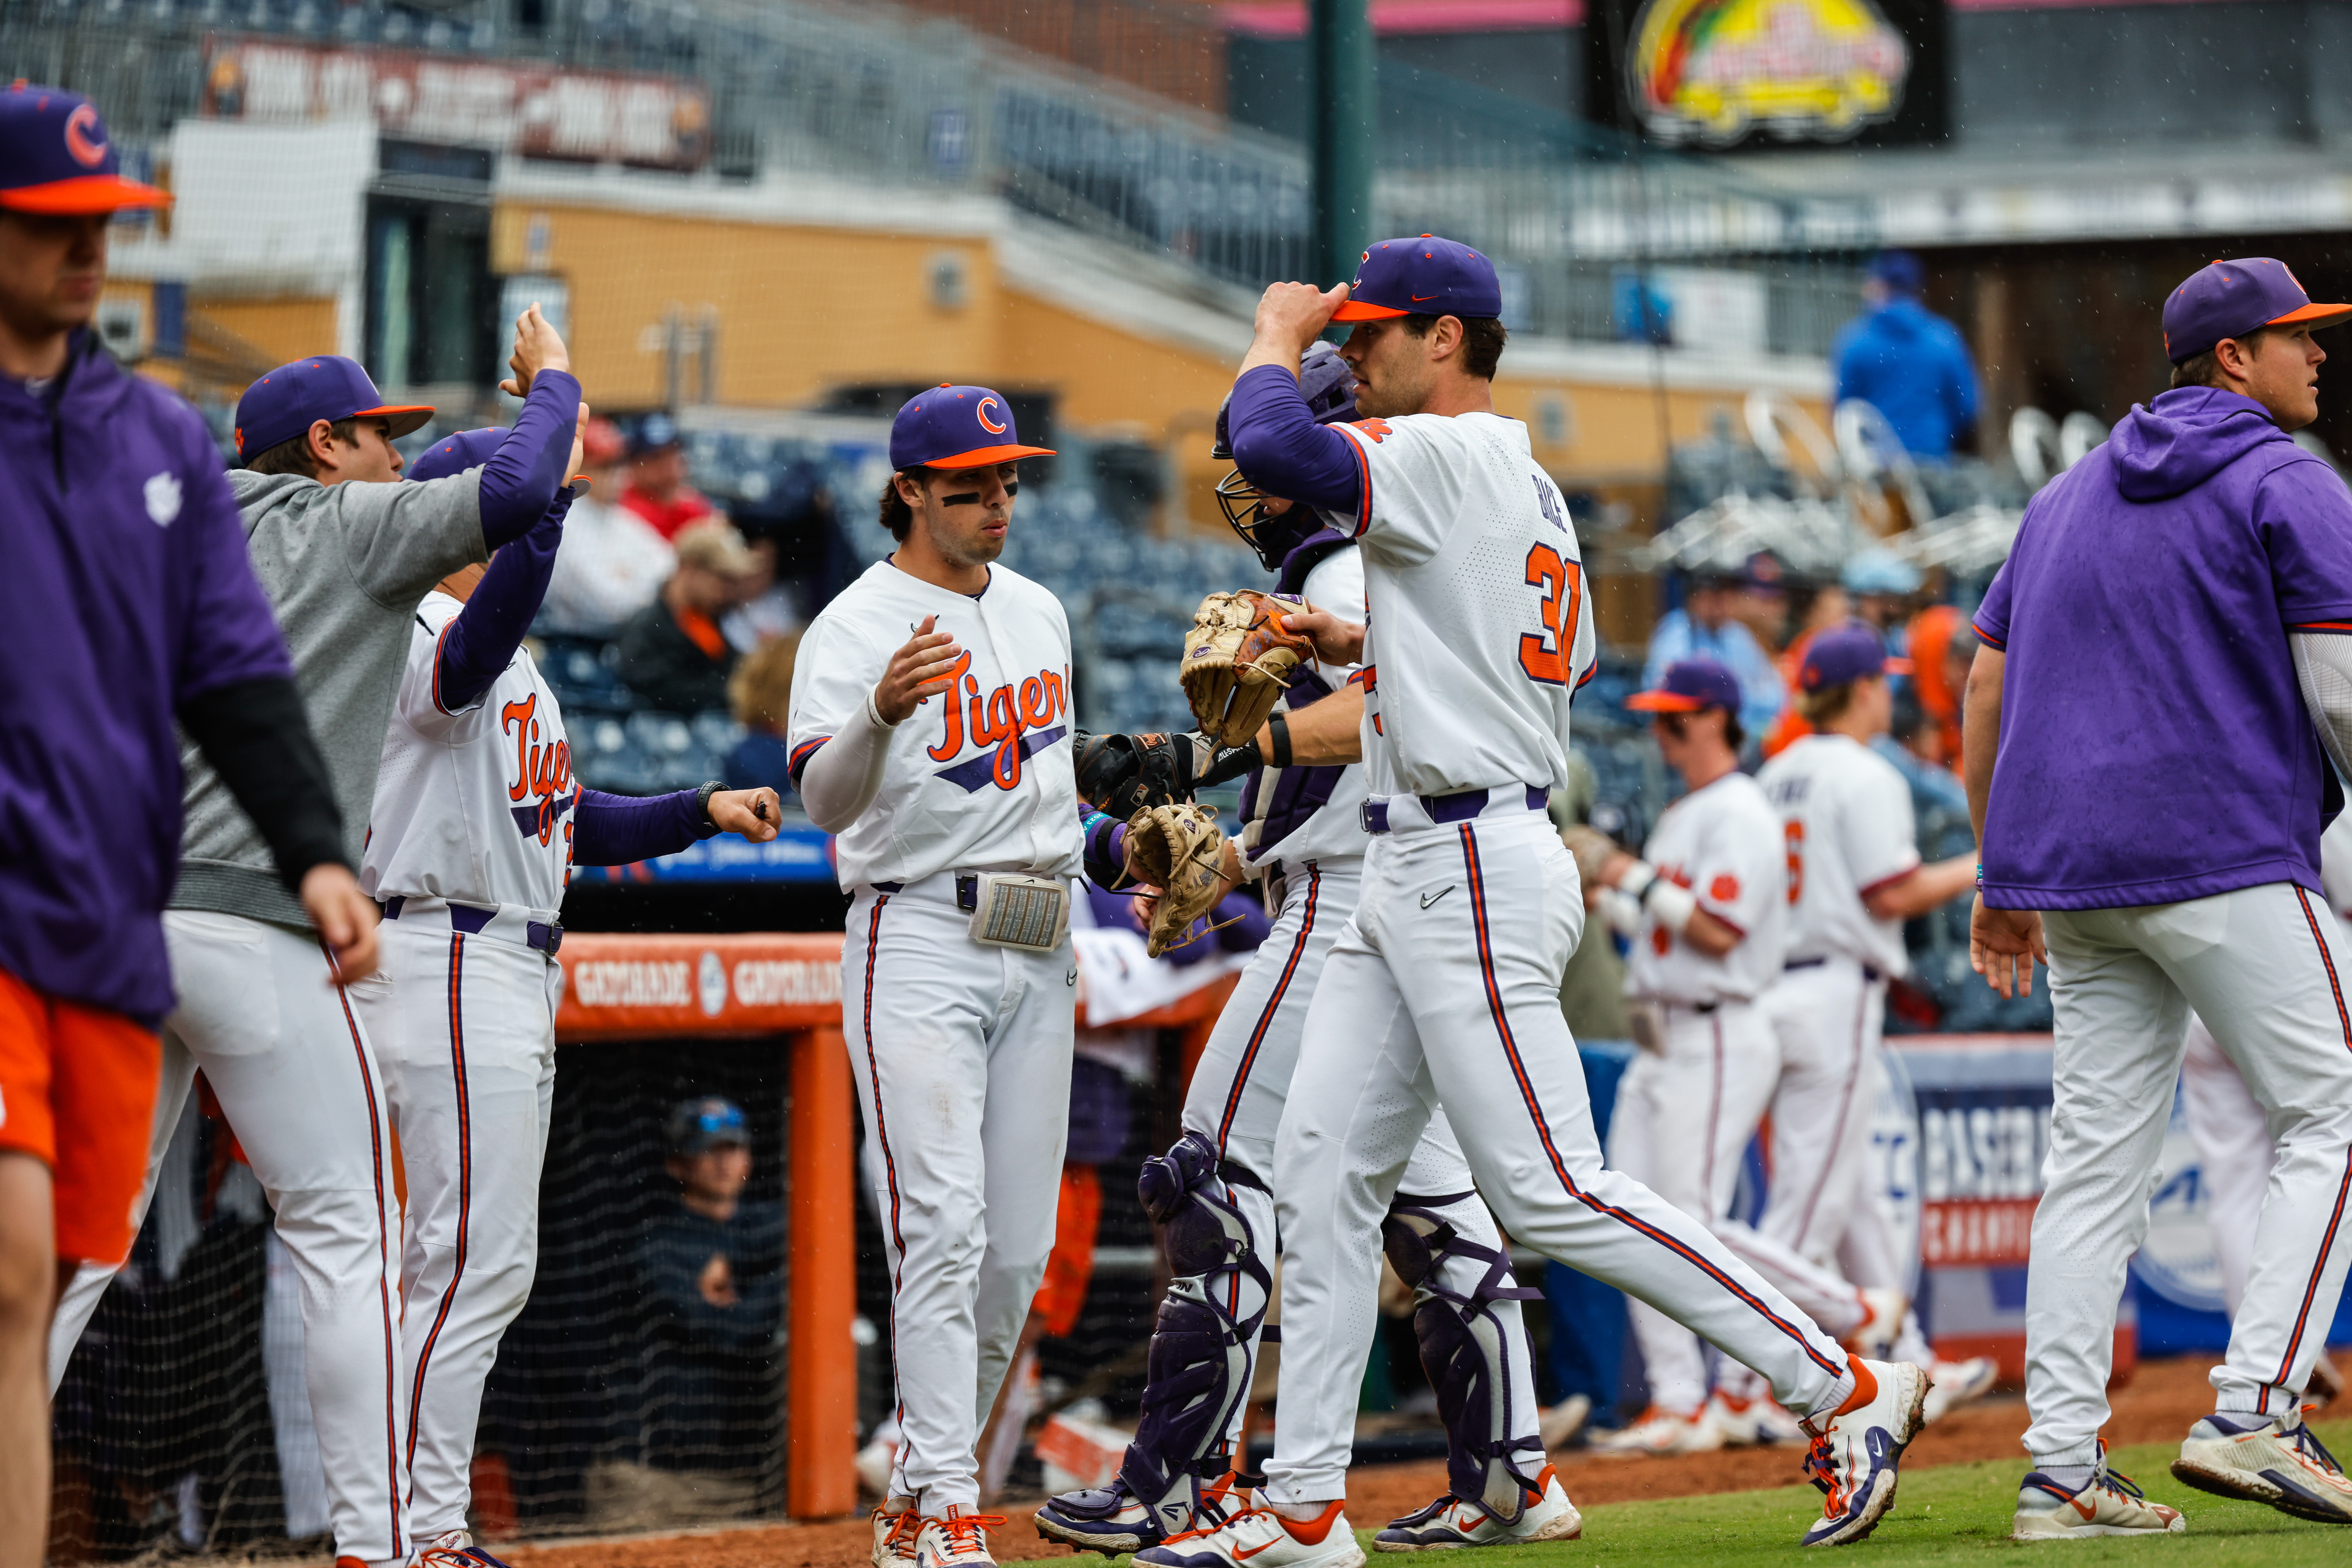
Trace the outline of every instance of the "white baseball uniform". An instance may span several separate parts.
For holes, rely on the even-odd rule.
[[[520,649],[483,694],[455,711],[446,705],[436,669],[439,640],[464,605],[438,591],[424,598],[383,751],[360,880],[384,909],[380,973],[351,987],[375,1047],[402,1152],[409,1200],[402,1258],[403,1347],[409,1371],[407,1458],[412,1528],[422,1542],[467,1527],[471,1467],[482,1390],[504,1330],[526,1303],[536,1271],[540,1183],[555,1068],[554,1016],[563,979],[549,946],[571,868],[575,787],[561,710],[527,649]]]
[[[1771,1027],[1754,1002],[1780,974],[1787,925],[1786,868],[1780,819],[1753,779],[1734,770],[1678,799],[1662,814],[1643,851],[1659,875],[1692,892],[1699,908],[1739,934],[1739,941],[1720,958],[1705,953],[1648,914],[1633,936],[1624,981],[1628,995],[1656,1005],[1662,1026],[1656,1049],[1639,1053],[1622,1080],[1610,1133],[1609,1163],[1701,1223],[1719,1228],[1731,1207],[1745,1150],[1771,1097],[1780,1062]],[[1644,1301],[1630,1303],[1632,1326],[1643,1350],[1653,1406],[1683,1416],[1695,1415],[1706,1399],[1708,1380],[1697,1336]]]
[[[950,692],[929,698],[889,733],[879,795],[835,840],[839,881],[853,896],[844,954],[845,1026],[868,1137],[880,1146],[883,1184],[876,1194],[892,1279],[891,1337],[902,1436],[889,1489],[931,1516],[978,1506],[976,1442],[1005,1373],[1054,1239],[1073,1048],[1076,966],[1067,941],[1047,952],[975,942],[959,899],[959,874],[998,869],[1067,880],[1080,868],[1081,844],[1070,739],[1070,643],[1063,607],[1046,590],[998,564],[982,594],[971,597],[917,579],[886,559],[870,568],[820,613],[803,636],[794,670],[790,740],[798,764],[850,725],[869,723],[868,701],[892,655],[928,615],[966,651]]]
[[[1252,795],[1252,820],[1244,832],[1250,863],[1278,878],[1279,914],[1227,1000],[1191,1079],[1182,1114],[1182,1127],[1212,1141],[1221,1159],[1236,1162],[1265,1182],[1275,1170],[1275,1142],[1309,1007],[1333,945],[1356,908],[1369,838],[1360,816],[1366,791],[1360,763],[1339,768],[1262,770]],[[1504,1240],[1475,1191],[1470,1169],[1442,1109],[1434,1111],[1400,1180],[1399,1194],[1436,1213],[1475,1247],[1498,1250]],[[1348,546],[1322,559],[1307,576],[1301,590],[1307,602],[1352,621],[1365,617],[1364,572],[1359,549]],[[1519,1302],[1507,1300],[1488,1302],[1517,1353],[1509,1356],[1509,1436],[1532,1437],[1538,1432],[1538,1405]],[[1274,1198],[1267,1190],[1235,1184],[1226,1189],[1251,1226],[1261,1257],[1270,1262],[1277,1251]],[[1468,1257],[1448,1254],[1438,1266],[1439,1283],[1465,1298],[1475,1297],[1486,1269]],[[1351,679],[1358,667],[1309,661],[1315,674],[1335,690]],[[1247,1402],[1237,1400],[1225,1436],[1237,1442]],[[1320,805],[1292,798],[1297,785],[1323,798]],[[1255,1316],[1258,1302],[1243,1299],[1234,1316]]]
[[[1816,1263],[1832,1260],[1862,1194],[1869,1140],[1870,1060],[1881,1047],[1886,979],[1907,969],[1901,921],[1873,917],[1864,900],[1877,888],[1907,875],[1920,865],[1909,786],[1895,765],[1851,737],[1820,732],[1801,738],[1764,765],[1757,780],[1781,816],[1786,845],[1790,921],[1785,973],[1762,1001],[1780,1044],[1780,1078],[1772,1100],[1772,1184],[1758,1232]]]
[[[1532,457],[1524,426],[1489,414],[1368,420],[1343,427],[1361,463],[1360,506],[1346,524],[1360,537],[1367,580],[1365,756],[1374,830],[1357,910],[1326,962],[1276,1142],[1275,1187],[1285,1250],[1282,1308],[1286,1358],[1267,1497],[1286,1505],[1342,1498],[1360,1373],[1376,1312],[1364,1267],[1405,1166],[1435,1109],[1446,1110],[1485,1198],[1512,1237],[1664,1309],[1739,1359],[1769,1372],[1782,1402],[1810,1413],[1851,1386],[1845,1353],[1689,1216],[1601,1159],[1580,1060],[1557,1002],[1561,974],[1584,923],[1575,864],[1544,812],[1547,792],[1566,783],[1570,697],[1591,669],[1596,643],[1577,543],[1558,490]]]

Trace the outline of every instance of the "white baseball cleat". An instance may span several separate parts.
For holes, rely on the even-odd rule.
[[[912,1561],[913,1568],[995,1568],[995,1562],[987,1546],[986,1529],[1004,1525],[1005,1516],[968,1512],[958,1505],[949,1505],[942,1515],[923,1518],[917,1535]]]
[[[2149,1500],[2138,1486],[2106,1468],[2104,1446],[2091,1480],[2074,1489],[2038,1470],[2029,1474],[2021,1486],[2011,1539],[2024,1542],[2085,1538],[2097,1536],[2183,1533],[2188,1526],[2180,1511]]]
[[[1881,1288],[1863,1288],[1857,1290],[1864,1311],[1864,1319],[1843,1341],[1850,1351],[1870,1361],[1894,1362],[1895,1343],[1900,1336],[1909,1303],[1901,1291]]]
[[[1548,1465],[1541,1475],[1541,1489],[1526,1492],[1523,1509],[1517,1519],[1505,1524],[1479,1503],[1465,1501],[1448,1493],[1417,1512],[1393,1521],[1374,1538],[1374,1551],[1394,1552],[1572,1540],[1580,1536],[1582,1518],[1566,1494],[1553,1468]]]
[[[1870,1396],[1836,1414],[1801,1423],[1812,1441],[1804,1467],[1826,1500],[1822,1517],[1808,1529],[1801,1542],[1805,1546],[1843,1546],[1866,1538],[1895,1504],[1899,1457],[1924,1424],[1923,1407],[1930,1384],[1928,1374],[1916,1364],[1875,1362],[1857,1358],[1853,1363],[1857,1374],[1867,1373],[1876,1384]]]
[[[1928,1369],[1933,1381],[1923,1416],[1931,1425],[1955,1408],[1979,1399],[1991,1390],[1999,1379],[1998,1362],[1990,1356],[1978,1356],[1957,1362],[1936,1360]]]
[[[1808,1439],[1800,1420],[1766,1394],[1751,1399],[1739,1399],[1718,1389],[1713,1392],[1699,1418],[1718,1431],[1725,1447],[1769,1446],[1804,1443]]]
[[[908,1568],[915,1561],[917,1538],[923,1521],[920,1513],[912,1506],[893,1513],[885,1506],[876,1508],[871,1517],[873,1534],[870,1561],[874,1568]]]
[[[1291,1521],[1266,1509],[1254,1507],[1237,1513],[1213,1530],[1180,1534],[1134,1555],[1132,1563],[1152,1568],[1360,1568],[1367,1559],[1345,1517],[1343,1500],[1335,1500],[1313,1521]]]
[[[1597,1457],[1622,1458],[1662,1457],[1711,1451],[1724,1447],[1724,1435],[1700,1413],[1689,1416],[1650,1406],[1630,1426],[1617,1432],[1594,1436],[1589,1450]]]
[[[2329,1523],[2352,1524],[2352,1481],[2308,1427],[2305,1418],[2310,1405],[2273,1416],[2216,1414],[2200,1420],[2193,1427],[2170,1471],[2181,1482],[2209,1493],[2264,1503],[2296,1517]]]

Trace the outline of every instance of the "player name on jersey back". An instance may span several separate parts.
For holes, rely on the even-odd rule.
[[[1373,795],[1438,795],[1517,784],[1549,790],[1565,784],[1570,699],[1593,668],[1596,641],[1579,548],[1560,492],[1533,458],[1525,426],[1496,415],[1370,418],[1341,426],[1362,462],[1363,492],[1356,516],[1334,520],[1358,533],[1365,565],[1368,609],[1365,749],[1369,787]]]
[[[962,649],[951,691],[927,698],[890,735],[883,783],[874,805],[835,840],[838,878],[843,888],[917,881],[941,871],[991,869],[1066,877],[1078,871],[1081,855],[1071,736],[1070,642],[1063,606],[1043,587],[998,564],[984,593],[971,597],[921,581],[885,560],[871,567],[822,611],[803,636],[795,659],[789,739],[796,767],[860,713],[893,655],[929,616]]]
[[[476,905],[518,905],[546,912],[560,909],[570,869],[577,787],[561,708],[527,650],[520,649],[477,702],[454,713],[444,708],[436,676],[438,639],[463,607],[457,599],[436,591],[422,601],[391,725],[385,738],[362,869],[362,887],[373,897],[436,897]]]

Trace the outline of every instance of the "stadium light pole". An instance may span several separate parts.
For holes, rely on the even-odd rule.
[[[1353,278],[1361,250],[1371,237],[1373,172],[1377,141],[1375,48],[1366,0],[1311,0],[1310,21],[1312,144],[1314,198],[1312,247],[1313,281],[1324,287]]]

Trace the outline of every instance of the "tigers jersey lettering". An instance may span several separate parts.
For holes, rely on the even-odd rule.
[[[1644,856],[1664,876],[1695,894],[1700,908],[1740,934],[1740,940],[1722,958],[1710,957],[1648,915],[1632,942],[1626,971],[1627,994],[1689,1005],[1754,999],[1780,976],[1789,920],[1780,819],[1755,781],[1736,771],[1681,797],[1664,810],[1644,847]]]
[[[458,600],[436,591],[421,602],[393,719],[384,740],[361,876],[362,889],[373,897],[436,897],[478,905],[518,905],[546,911],[559,909],[569,876],[577,789],[561,706],[523,648],[475,703],[452,713],[441,704],[437,673],[438,641],[463,607]]]
[[[889,737],[882,786],[872,806],[835,839],[837,876],[845,889],[882,882],[911,883],[943,870],[995,869],[1068,876],[1080,868],[1080,834],[1070,739],[1070,646],[1065,610],[1050,592],[999,564],[981,595],[968,596],[923,582],[885,561],[871,567],[822,611],[804,633],[794,666],[788,751],[798,764],[857,717],[892,656],[928,616],[962,648],[950,690],[926,698]]]
[[[1578,543],[1559,490],[1533,458],[1525,426],[1496,415],[1415,415],[1339,426],[1366,468],[1361,519],[1335,519],[1339,527],[1358,527],[1367,578],[1366,666],[1382,658],[1412,675],[1383,685],[1368,679],[1364,740],[1368,785],[1374,795],[1433,795],[1518,784],[1553,789],[1565,784],[1570,698],[1592,671],[1597,645]]]

